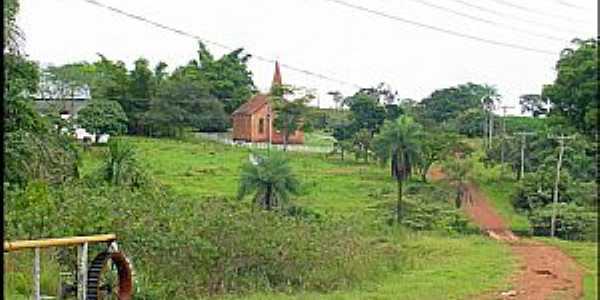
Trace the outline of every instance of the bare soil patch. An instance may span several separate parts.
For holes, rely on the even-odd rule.
[[[509,244],[513,253],[517,256],[520,265],[518,273],[511,277],[512,289],[505,291],[499,291],[476,297],[474,299],[522,299],[533,300],[562,299],[566,300],[579,299],[583,296],[583,271],[574,260],[555,247],[544,244],[540,242],[519,238],[510,231],[500,216],[490,204],[485,194],[473,183],[468,183],[466,196],[461,205],[468,215],[480,228],[484,232],[492,238]],[[430,173],[431,180],[438,180],[446,178],[440,168],[434,168]]]

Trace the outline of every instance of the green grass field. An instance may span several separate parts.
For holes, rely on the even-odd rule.
[[[320,131],[315,131],[311,132],[306,132],[305,135],[305,145],[310,146],[314,146],[323,147],[332,146],[335,141],[335,139],[330,135]]]
[[[437,233],[404,233],[394,242],[401,248],[401,269],[390,269],[371,279],[346,289],[328,293],[264,294],[246,295],[242,297],[228,295],[226,299],[396,299],[461,299],[507,288],[509,276],[515,269],[516,264],[509,250],[505,245],[480,236],[458,236],[451,237]],[[249,149],[223,145],[194,138],[185,141],[131,137],[124,137],[138,150],[138,158],[143,167],[159,181],[181,195],[193,197],[219,196],[234,197],[237,191],[240,166],[249,159]],[[302,194],[292,199],[296,203],[323,212],[334,214],[351,214],[395,199],[395,182],[390,178],[386,168],[382,168],[376,164],[364,164],[350,160],[342,161],[337,157],[327,157],[321,154],[310,154],[289,152],[292,168],[302,183]],[[27,266],[19,266],[18,272],[13,272],[6,287],[19,290],[5,293],[9,298],[20,299],[16,297],[29,294],[30,278]],[[81,175],[91,174],[100,166],[107,147],[94,147],[83,153]],[[49,266],[45,271],[47,278],[57,277],[52,263],[45,263]],[[46,291],[55,288],[52,284],[46,282]],[[10,259],[12,263],[23,263],[22,259]]]
[[[369,284],[346,291],[341,291],[327,294],[311,293],[289,295],[279,294],[257,294],[243,299],[300,300],[324,299],[328,300],[363,299],[413,299],[417,300],[462,299],[473,297],[488,292],[509,289],[509,284],[507,279],[515,267],[516,263],[506,246],[482,237],[472,237],[450,238],[432,235],[416,235],[407,238],[403,248],[408,257],[412,257],[407,270],[399,273],[391,273],[384,277],[380,282]],[[226,299],[241,299],[241,298],[230,297]]]
[[[235,147],[193,139],[189,141],[127,137],[126,140],[134,144],[138,152],[139,159],[143,166],[163,184],[171,188],[176,192],[186,196],[218,196],[235,197],[237,192],[240,168],[248,159],[251,152],[248,148]],[[301,195],[293,200],[299,204],[307,206],[323,212],[327,211],[341,213],[367,208],[377,204],[381,201],[395,199],[395,182],[389,177],[386,169],[373,164],[367,165],[350,160],[342,161],[336,158],[325,158],[325,154],[313,154],[288,152],[292,167],[302,184]],[[95,147],[83,154],[82,175],[89,174],[101,164],[101,160],[106,147]]]

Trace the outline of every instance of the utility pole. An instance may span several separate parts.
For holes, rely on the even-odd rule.
[[[529,136],[533,136],[537,134],[534,132],[516,132],[515,135],[521,136],[521,154],[520,173],[519,180],[522,180],[524,177],[525,168],[524,161],[525,153],[526,137]]]
[[[560,171],[565,148],[565,141],[570,140],[575,138],[575,136],[566,136],[563,135],[559,136],[550,136],[547,138],[557,140],[559,143],[559,153],[557,165],[557,169],[554,187],[553,200],[553,207],[551,221],[551,237],[555,237],[555,226],[557,210],[558,198],[558,188],[560,177]]]
[[[499,107],[501,108],[503,112],[502,119],[502,131],[501,150],[501,164],[504,164],[505,158],[505,144],[506,130],[505,123],[506,113],[507,109],[511,109],[515,107],[513,106],[505,106],[507,105]]]

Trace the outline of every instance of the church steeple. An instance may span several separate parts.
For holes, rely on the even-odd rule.
[[[274,87],[278,85],[282,85],[282,81],[280,69],[279,63],[277,60],[275,63],[275,71],[272,83],[272,87]]]

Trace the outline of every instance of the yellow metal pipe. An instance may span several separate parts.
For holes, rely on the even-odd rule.
[[[40,248],[55,247],[77,245],[85,243],[91,243],[108,242],[115,241],[117,238],[115,234],[102,234],[104,235],[82,236],[70,237],[49,239],[31,240],[26,240],[9,242],[5,241],[4,244],[4,252],[8,252],[34,248]]]

